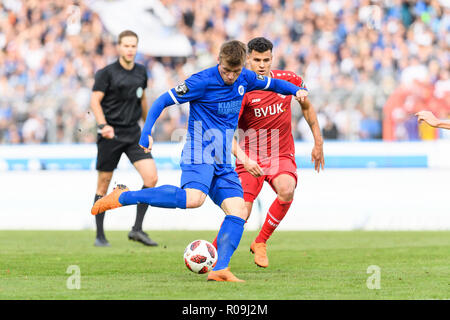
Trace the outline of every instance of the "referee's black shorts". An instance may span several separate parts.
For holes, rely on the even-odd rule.
[[[99,133],[97,136],[97,150],[98,148],[97,157],[96,168],[98,171],[111,172],[116,169],[123,152],[126,154],[131,163],[145,159],[153,159],[151,153],[145,153],[143,149],[139,146],[139,142],[141,130],[139,126],[136,127],[124,128],[114,127],[115,135],[114,139],[109,139],[103,138]]]

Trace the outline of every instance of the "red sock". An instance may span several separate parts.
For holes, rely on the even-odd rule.
[[[264,223],[255,241],[255,242],[259,243],[263,242],[264,244],[269,238],[282,220],[291,206],[292,200],[287,202],[279,200],[277,197],[270,207],[268,212]]]

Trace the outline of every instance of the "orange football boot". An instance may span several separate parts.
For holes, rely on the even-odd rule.
[[[129,190],[125,185],[119,184],[114,189],[111,193],[101,198],[95,202],[91,210],[91,214],[94,215],[113,209],[118,208],[122,206],[118,200],[121,194],[126,191],[130,191]]]
[[[266,251],[267,247],[266,243],[256,243],[255,241],[251,244],[250,251],[251,252],[255,254],[254,260],[257,265],[264,268],[268,268],[269,262]]]
[[[236,282],[246,282],[243,280],[239,279],[231,273],[231,272],[228,266],[227,268],[220,270],[216,271],[212,270],[208,273],[207,281],[217,281]]]

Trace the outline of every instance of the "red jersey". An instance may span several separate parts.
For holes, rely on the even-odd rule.
[[[245,152],[251,158],[260,162],[273,157],[286,156],[293,157],[295,153],[294,140],[293,140],[291,124],[291,104],[292,96],[286,96],[269,91],[258,90],[246,93],[242,101],[241,112],[238,124],[238,128],[242,130],[239,138],[240,146]],[[287,71],[273,70],[269,73],[271,77],[288,81],[300,87],[305,87],[302,78],[294,73]]]

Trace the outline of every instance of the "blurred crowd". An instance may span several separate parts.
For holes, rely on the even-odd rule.
[[[254,37],[265,36],[274,43],[274,69],[292,70],[304,78],[325,139],[360,140],[382,138],[384,118],[395,119],[388,124],[403,135],[393,135],[393,140],[421,139],[421,134],[410,135],[406,129],[416,109],[427,109],[428,100],[420,99],[411,108],[411,99],[398,100],[394,107],[385,108],[390,97],[406,92],[414,93],[419,88],[427,88],[428,99],[433,98],[434,111],[442,118],[450,114],[450,7],[446,0],[409,1],[405,0],[199,0],[160,0],[176,19],[178,30],[187,36],[195,53],[187,58],[153,57],[138,54],[137,61],[146,65],[149,75],[148,97],[151,103],[156,96],[187,78],[190,74],[215,64],[220,44],[229,39],[236,39],[246,42]],[[85,1],[5,0],[0,3],[0,143],[51,143],[94,142],[96,137],[94,116],[88,111],[94,72],[117,59],[114,38],[105,29],[98,15],[89,9]],[[169,141],[175,129],[186,127],[188,105],[167,107],[156,125],[154,135],[156,141]],[[313,137],[299,107],[294,105],[292,121],[294,138],[309,140]],[[399,108],[404,111],[402,117],[397,117]]]

